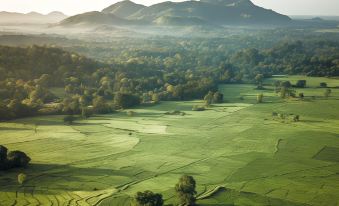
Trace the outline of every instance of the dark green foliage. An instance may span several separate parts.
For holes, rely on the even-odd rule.
[[[63,120],[65,124],[69,124],[69,125],[73,124],[73,122],[77,119],[72,115],[68,115],[64,117]]]
[[[26,167],[30,161],[31,160],[24,152],[18,151],[12,151],[8,153],[7,154],[8,150],[5,146],[0,145],[0,170],[5,170],[18,167]]]
[[[304,99],[304,93],[299,93],[299,97],[300,99]]]
[[[258,94],[257,97],[257,103],[263,103],[264,96],[261,92],[261,94]]]
[[[118,107],[123,108],[127,108],[135,106],[139,104],[140,104],[140,98],[138,96],[131,94],[118,92],[118,93],[115,94],[114,99],[114,104]]]
[[[305,88],[306,86],[306,80],[298,80],[295,86],[298,88]]]
[[[175,189],[176,192],[179,200],[180,205],[191,206],[195,205],[196,197],[195,199],[196,191],[196,183],[193,177],[185,175],[180,178],[178,183],[176,184]]]
[[[194,105],[192,108],[192,111],[205,111],[206,110],[205,106]]]
[[[162,195],[157,193],[153,193],[152,191],[146,191],[144,192],[138,192],[135,197],[135,206],[162,206],[164,202],[162,198]]]
[[[331,95],[332,91],[332,90],[328,88],[328,89],[325,90],[324,94],[325,98],[327,98]]]
[[[30,161],[31,160],[24,152],[18,151],[12,151],[8,153],[7,158],[8,163],[6,164],[10,165],[11,168],[16,167],[26,167]]]
[[[71,71],[80,74],[83,72],[92,72],[98,67],[96,62],[79,55],[64,51],[58,48],[45,47],[33,46],[25,48],[0,46],[0,67],[4,67],[6,72],[1,74],[0,81],[5,79],[14,77],[30,80],[38,78],[42,75],[47,74],[54,78],[44,77],[44,84],[51,85],[63,85],[64,75]]]
[[[2,170],[6,169],[7,165],[7,153],[8,149],[5,147],[1,145],[0,146],[0,170]]]
[[[327,87],[327,83],[325,82],[321,82],[320,85],[320,87],[325,88]]]
[[[110,105],[106,103],[105,99],[104,98],[100,96],[96,96],[93,100],[93,111],[98,114],[105,114],[113,112],[114,110],[113,106]]]
[[[90,111],[90,109],[86,107],[82,107],[81,110],[81,116],[86,119],[90,117],[93,113],[91,109]]]
[[[215,92],[213,96],[213,103],[223,103],[224,99],[224,95],[223,94],[219,92]]]

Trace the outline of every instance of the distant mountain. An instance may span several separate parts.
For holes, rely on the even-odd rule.
[[[122,18],[126,18],[137,12],[142,9],[146,7],[146,6],[134,3],[134,2],[127,0],[125,0],[112,5],[102,10],[102,13],[111,14],[113,14],[118,17]]]
[[[106,8],[101,12],[90,15],[87,13],[71,17],[60,23],[63,25],[66,21],[68,25],[72,23],[77,24],[85,23],[114,25],[119,24],[133,24],[138,25],[142,24],[157,25],[183,26],[190,25],[272,25],[276,25],[289,23],[292,20],[287,16],[256,6],[249,0],[205,0],[195,1],[173,2],[169,1],[153,5],[148,7],[134,3],[128,0],[126,0],[112,5]],[[118,17],[120,21],[116,21]]]
[[[89,12],[73,16],[70,17],[60,22],[60,25],[66,26],[71,25],[75,25],[79,24],[83,25],[90,24],[95,24],[102,25],[100,24],[115,25],[125,24],[129,21],[118,17],[113,14],[108,14],[96,11],[92,11],[94,12]]]
[[[46,15],[35,12],[31,12],[26,14],[13,12],[8,12],[2,11],[4,12],[0,12],[0,24],[41,24],[56,23],[68,17],[66,15],[60,12],[55,11],[50,13]]]

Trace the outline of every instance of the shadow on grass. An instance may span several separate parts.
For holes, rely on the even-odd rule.
[[[128,178],[125,179],[126,176],[130,176],[133,173],[137,172],[135,168],[129,169],[128,171],[124,170],[117,170],[101,168],[81,168],[68,165],[46,164],[31,164],[26,168],[18,168],[5,171],[0,171],[0,192],[15,192],[24,188],[34,188],[34,194],[48,194],[46,193],[56,194],[67,191],[88,191],[103,190],[109,188],[113,188],[119,184],[126,184],[130,179],[127,181]],[[18,184],[17,179],[17,175],[20,173],[24,173],[27,175],[27,179],[23,185]],[[115,180],[118,178],[122,178],[119,182],[113,180],[109,177],[114,177]]]
[[[0,131],[3,130],[18,131],[24,131],[31,130],[33,129],[27,128],[22,128],[8,127],[0,127]]]

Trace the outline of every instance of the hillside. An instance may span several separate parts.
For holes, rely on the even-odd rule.
[[[143,5],[137,4],[133,2],[128,0],[124,0],[124,1],[119,2],[108,7],[102,10],[102,13],[111,14],[113,14],[118,17],[122,18],[126,18],[140,10],[146,7]]]
[[[46,15],[35,12],[31,12],[26,14],[20,13],[11,12],[7,12],[3,11],[4,12],[0,12],[0,24],[40,24],[53,23],[57,23],[68,17],[66,15],[60,12],[55,11],[50,13]]]
[[[117,25],[122,24],[122,20],[125,20],[124,24],[140,25],[141,22],[152,25],[170,25],[174,26],[191,25],[203,25],[207,24],[214,25],[278,25],[290,23],[291,19],[284,15],[256,6],[249,0],[203,0],[199,1],[170,2],[169,1],[153,5],[148,7],[134,3],[130,1],[125,1],[119,2],[108,7],[101,12],[94,12],[82,14],[71,17],[62,22],[61,25],[68,24],[73,24],[88,23]],[[119,21],[115,20],[120,17]]]
[[[89,12],[73,16],[66,19],[61,22],[60,21],[60,25],[65,26],[79,25],[96,24],[111,24],[118,25],[125,24],[129,21],[118,17],[113,14],[108,14],[100,12],[94,11],[93,12]]]

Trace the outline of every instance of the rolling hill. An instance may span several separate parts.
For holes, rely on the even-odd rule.
[[[119,2],[108,7],[102,10],[102,13],[111,14],[113,14],[118,17],[122,18],[126,18],[131,15],[146,7],[146,6],[138,4],[136,4],[133,2],[128,0],[124,0],[124,1]]]
[[[0,24],[40,24],[53,23],[57,23],[68,17],[66,15],[60,12],[56,11],[50,13],[46,15],[35,12],[31,12],[26,14],[21,13],[9,12],[2,11],[1,13],[0,11]]]
[[[141,24],[158,25],[184,26],[185,25],[204,25],[208,24],[213,25],[276,25],[289,23],[292,20],[287,16],[256,6],[249,0],[207,0],[195,1],[173,2],[168,1],[147,7],[142,5],[136,4],[128,0],[126,0],[112,5],[102,10],[102,12],[91,12],[71,17],[62,22],[61,25],[70,23],[77,24],[83,23],[108,24],[112,25],[121,24],[130,24],[137,25]]]

